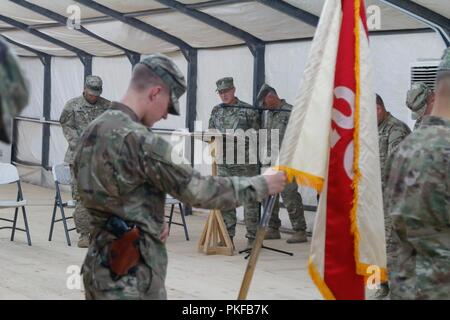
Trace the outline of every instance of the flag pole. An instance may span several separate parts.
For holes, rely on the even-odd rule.
[[[238,300],[246,300],[247,296],[250,285],[254,272],[256,265],[263,243],[264,238],[267,231],[268,223],[270,219],[273,209],[275,202],[277,196],[272,195],[267,199],[260,225],[258,227],[255,240],[250,256],[238,296]]]

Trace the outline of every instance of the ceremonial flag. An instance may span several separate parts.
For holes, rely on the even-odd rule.
[[[386,280],[386,250],[382,201],[375,96],[371,79],[372,75],[364,0],[327,0],[324,5],[302,81],[299,95],[292,112],[280,153],[278,168],[286,172],[290,179],[295,179],[300,184],[314,188],[321,193],[313,233],[309,263],[309,273],[322,294],[326,299],[365,299],[365,277],[380,274],[380,280]]]

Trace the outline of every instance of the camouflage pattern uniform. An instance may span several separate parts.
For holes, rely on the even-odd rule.
[[[389,112],[387,116],[378,126],[379,142],[380,163],[382,183],[382,190],[384,191],[387,179],[386,164],[387,161],[390,156],[395,153],[399,145],[411,131],[408,126],[390,114]],[[387,253],[391,252],[390,248],[392,245],[392,231],[391,218],[387,215],[385,210],[384,214],[385,218],[385,230]],[[388,294],[389,290],[388,284],[382,284],[382,288],[377,291],[377,299],[385,298]]]
[[[450,299],[450,155],[450,121],[442,118],[431,116],[425,116],[422,125],[403,141],[397,152],[388,162],[389,176],[384,194],[385,212],[392,218],[392,243],[388,248],[388,263],[391,299]]]
[[[413,116],[416,120],[414,127],[414,130],[418,128],[420,125],[427,109],[428,99],[432,91],[425,83],[421,82],[416,82],[412,84],[411,89],[407,93],[406,104],[409,109],[413,112]]]
[[[291,112],[293,106],[289,104],[282,98],[280,109],[289,111],[265,110],[262,115],[263,121],[263,125],[262,129],[267,129],[267,144],[264,144],[266,151],[261,153],[272,159],[263,164],[269,165],[277,160],[280,146],[283,140]],[[281,194],[285,205],[288,212],[290,221],[294,231],[306,231],[306,224],[303,207],[302,198],[298,190],[298,186],[296,182],[292,182],[286,186],[285,190]],[[281,221],[279,218],[279,195],[274,205],[274,206],[269,224],[269,233],[270,229],[278,231],[281,225]],[[257,98],[258,106],[263,107],[263,101],[268,92],[271,91],[277,92],[274,89],[266,84],[264,84],[261,88]],[[277,154],[273,155],[271,149],[272,143],[271,130],[277,130],[279,137]]]
[[[7,143],[11,143],[12,125],[12,120],[24,109],[28,102],[29,96],[28,86],[18,63],[17,57],[12,53],[10,49],[4,41],[0,38],[0,141]]]
[[[167,255],[165,245],[159,238],[164,222],[164,209],[166,192],[190,206],[214,209],[229,210],[245,203],[261,201],[267,194],[267,185],[263,177],[242,178],[234,177],[203,177],[189,165],[176,165],[171,161],[172,147],[163,139],[154,134],[146,127],[140,123],[136,115],[128,107],[114,102],[112,108],[90,124],[83,135],[75,160],[75,171],[83,203],[91,215],[94,232],[88,252],[83,265],[83,274],[86,297],[90,299],[166,299],[165,281],[167,265]],[[116,281],[112,279],[108,268],[107,255],[109,244],[115,237],[105,229],[106,220],[113,214],[123,219],[130,225],[137,225],[142,233],[139,245],[142,261],[134,271]]]
[[[65,157],[64,161],[70,165],[72,176],[72,196],[76,203],[76,207],[73,216],[77,232],[83,236],[89,235],[89,216],[86,210],[81,203],[76,181],[73,172],[73,153],[79,142],[82,133],[87,126],[91,122],[108,109],[110,105],[110,101],[100,97],[102,85],[101,79],[96,76],[89,76],[86,78],[85,89],[91,94],[98,96],[98,100],[95,104],[91,104],[85,99],[84,95],[69,100],[64,107],[60,117],[60,121],[64,135],[67,140],[69,145]]]
[[[249,109],[244,109],[239,107],[252,107],[252,106],[236,98],[236,103],[232,105],[226,105],[222,103],[213,108],[209,121],[209,129],[214,129],[224,133],[240,129],[244,131],[254,129],[256,134],[260,127],[260,116],[258,111]],[[248,143],[247,138],[245,145],[245,162],[241,165],[238,157],[242,158],[242,154],[238,155],[238,149],[233,138],[227,137],[222,140],[222,143],[218,143],[216,152],[217,170],[219,176],[234,176],[249,177],[258,175],[259,171],[257,162],[253,164],[249,162],[249,155],[255,156],[257,153],[256,146]],[[246,236],[250,241],[255,238],[259,216],[259,210],[260,204],[257,202],[248,202],[244,207],[244,218],[247,231]],[[237,220],[236,211],[234,208],[229,210],[222,210],[221,212],[230,237],[234,238]],[[219,91],[233,87],[233,81],[230,77],[217,80],[217,87]],[[234,155],[233,159],[226,159],[226,154]]]

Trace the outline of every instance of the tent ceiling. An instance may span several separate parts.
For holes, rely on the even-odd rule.
[[[214,17],[265,41],[273,41],[308,38],[313,36],[315,29],[302,21],[256,1],[246,0],[239,1],[229,0],[177,0],[180,2]],[[243,40],[165,6],[156,1],[144,0],[95,0],[100,4],[127,15],[134,17],[182,40],[196,48],[207,48],[243,44]],[[125,48],[144,54],[155,52],[170,52],[178,49],[175,45],[141,31],[78,3],[74,0],[26,0],[31,3],[48,9],[64,16],[70,16],[66,9],[71,5],[78,5],[81,10],[82,25],[93,33]],[[0,14],[31,26],[48,35],[96,56],[111,56],[123,54],[123,51],[96,39],[59,25],[55,21],[7,0],[0,0]],[[378,0],[366,0],[367,6],[376,5],[381,8],[381,31],[417,29],[429,28],[426,24],[405,13]],[[20,43],[52,55],[71,56],[73,53],[0,21],[0,33]],[[319,17],[325,0],[283,0],[289,4]],[[450,7],[443,0],[415,0],[413,1],[445,17],[450,18]],[[18,55],[28,55],[33,54],[21,48],[17,48]]]

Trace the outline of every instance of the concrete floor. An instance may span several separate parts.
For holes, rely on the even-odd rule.
[[[54,190],[23,183],[24,196],[28,201],[27,210],[33,245],[29,247],[26,243],[25,233],[17,233],[14,243],[9,240],[10,230],[0,230],[0,299],[84,299],[82,286],[76,274],[87,250],[76,247],[77,235],[71,231],[71,238],[76,246],[67,247],[61,223],[56,225],[53,241],[48,242],[48,235],[53,203]],[[186,217],[191,241],[185,240],[182,226],[173,225],[167,244],[169,260],[166,284],[169,299],[185,299],[232,300],[236,299],[247,264],[247,260],[237,253],[233,256],[213,255],[207,256],[197,251],[197,243],[207,217],[207,213],[196,212],[191,216]],[[308,275],[306,267],[310,244],[288,244],[284,241],[289,235],[282,234],[283,239],[266,241],[265,245],[293,252],[294,257],[262,249],[247,299],[266,299],[270,300],[283,299],[322,299]],[[244,225],[238,225],[235,243],[238,251],[246,245]],[[15,186],[0,187],[0,199],[15,198]],[[0,210],[0,218],[10,218],[13,214],[13,209]],[[18,225],[22,226],[23,221],[20,217]],[[179,220],[180,216],[175,214],[175,220]],[[6,222],[0,221],[0,226],[4,226]]]

